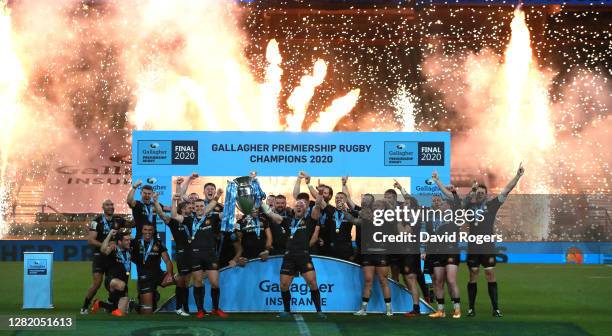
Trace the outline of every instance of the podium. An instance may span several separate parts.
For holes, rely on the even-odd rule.
[[[52,302],[52,282],[53,260],[53,252],[24,252],[23,303],[23,309],[50,309],[54,308]]]

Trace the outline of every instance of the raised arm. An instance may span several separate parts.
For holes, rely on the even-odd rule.
[[[316,200],[315,202],[315,206],[312,207],[312,210],[310,215],[312,219],[317,220],[319,219],[321,215],[321,211],[326,207],[326,203],[323,199],[322,195],[317,194]]]
[[[303,177],[303,172],[300,171],[297,178],[296,179],[293,190],[293,197],[296,201],[300,191],[301,181]]]
[[[399,190],[401,194],[405,199],[410,196],[403,186],[395,179],[394,178],[394,182],[393,187]]]
[[[111,229],[109,233],[106,237],[101,246],[100,250],[103,254],[108,255],[110,254],[112,250],[112,246],[110,242],[111,238],[117,233],[117,230]]]
[[[306,181],[309,192],[312,197],[315,198],[319,195],[320,179],[318,180],[318,184],[316,189],[310,182],[310,176],[308,176]]]
[[[344,176],[343,178],[342,176],[342,192],[346,194],[347,202],[348,206],[349,204],[350,209],[354,209],[355,208],[355,204],[352,200],[350,194],[349,189],[347,185],[348,180],[348,176]]]
[[[179,194],[175,194],[172,199],[171,216],[171,217],[180,223],[184,222],[184,217],[182,214],[178,214],[178,203],[181,199],[181,197]]]
[[[167,224],[170,220],[171,218],[166,214],[162,208],[161,204],[160,204],[158,199],[159,195],[158,193],[153,193],[153,198],[155,210],[158,216]],[[173,207],[175,207],[174,204],[174,200],[173,203]]]
[[[207,214],[214,210],[217,205],[219,201],[219,199],[222,195],[223,194],[223,190],[220,188],[218,188],[215,197],[209,203],[206,207],[205,210],[205,214]]]
[[[135,192],[142,183],[142,181],[140,178],[132,187],[128,193],[126,199],[126,201],[130,208],[132,208],[135,206],[136,202],[134,199],[134,196]]]
[[[437,171],[433,171],[432,174],[432,179],[436,184],[441,191],[447,198],[451,199],[455,198],[454,197],[451,191],[446,188],[439,178]]]
[[[181,199],[185,201],[187,200],[187,197],[185,195],[187,188],[187,186],[184,186],[186,183],[184,178],[182,177],[178,177],[175,182],[175,194],[177,194],[181,195]]]
[[[264,202],[262,202],[261,206],[262,210],[266,216],[274,222],[274,223],[279,224],[283,221],[283,217],[282,216],[278,214],[273,212],[271,208]]]
[[[500,197],[500,201],[503,201],[514,188],[517,184],[520,179],[523,175],[524,173],[524,169],[521,162],[518,169],[516,174],[510,182],[503,189],[498,197]]]
[[[472,187],[470,191],[464,198],[462,202],[462,206],[466,206],[472,203],[476,202],[476,193],[479,185],[477,181],[474,178],[473,182]]]
[[[179,186],[177,186],[177,193],[179,193],[184,201],[187,201],[186,193],[190,184],[200,176],[197,172],[193,172],[189,177],[180,183],[180,189],[178,188]],[[180,178],[176,180],[178,185],[178,181],[182,179]]]
[[[407,205],[411,208],[414,208],[418,206],[418,201],[414,197],[410,195],[407,191],[398,181],[394,179],[394,188],[398,189],[403,197],[405,201],[406,205]]]

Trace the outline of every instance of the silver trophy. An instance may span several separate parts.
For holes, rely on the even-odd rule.
[[[250,216],[256,204],[256,195],[253,186],[253,177],[249,176],[243,176],[237,178],[233,180],[237,186],[236,205],[245,216]]]

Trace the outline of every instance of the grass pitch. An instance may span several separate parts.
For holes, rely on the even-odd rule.
[[[22,310],[23,262],[0,262],[0,315],[21,316],[71,315],[76,317],[76,329],[69,331],[0,330],[0,335],[101,335],[249,335],[283,336],[298,335],[374,335],[378,336],[434,334],[438,336],[449,335],[610,335],[612,331],[612,267],[607,265],[498,265],[497,272],[501,308],[505,316],[500,319],[492,318],[484,273],[479,283],[476,309],[478,314],[475,318],[431,320],[426,316],[410,319],[397,315],[390,318],[379,315],[357,317],[347,314],[329,314],[327,320],[320,320],[309,314],[302,314],[294,320],[279,320],[272,314],[231,314],[228,320],[210,316],[198,321],[195,317],[179,318],[173,314],[158,314],[150,316],[140,316],[135,314],[119,319],[104,313],[83,316],[79,315],[79,310],[90,281],[90,262],[54,262],[54,310]],[[467,308],[466,283],[467,279],[467,269],[463,263],[460,268],[459,278],[464,315]],[[173,286],[161,290],[162,303],[174,293]],[[97,297],[106,298],[106,291],[101,288]],[[135,283],[130,283],[130,288],[136,288]],[[135,290],[129,290],[134,296]]]

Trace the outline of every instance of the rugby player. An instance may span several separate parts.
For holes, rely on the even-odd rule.
[[[429,317],[436,318],[445,318],[444,284],[447,284],[454,310],[452,318],[461,318],[460,299],[460,294],[456,279],[460,259],[457,242],[442,242],[430,243],[426,243],[426,254],[425,259],[430,264],[433,269],[433,275],[434,289],[437,305],[437,311],[429,315]],[[433,215],[426,224],[426,230],[429,234],[443,236],[449,236],[454,233],[458,232],[460,227],[453,222],[445,222],[442,217],[444,212],[450,209],[454,211],[461,207],[461,201],[453,186],[445,187],[439,179],[437,172],[432,172],[432,179],[447,198],[447,201],[443,201],[441,197],[436,195],[432,197],[432,202],[431,209],[435,211],[440,210],[439,215]]]
[[[284,218],[273,212],[266,204],[262,204],[262,210],[271,220],[277,224],[286,223],[290,230],[290,236],[288,240],[280,271],[280,281],[281,293],[284,309],[278,316],[281,317],[291,317],[291,294],[289,290],[294,277],[301,274],[310,289],[312,299],[319,317],[326,318],[321,309],[321,300],[316,278],[316,272],[310,255],[309,248],[317,242],[319,231],[319,219],[321,210],[324,205],[322,195],[318,195],[316,203],[311,212],[307,215],[308,204],[303,200],[296,201],[293,216]]]
[[[132,261],[130,249],[131,237],[129,231],[117,230],[111,229],[102,244],[100,250],[103,254],[109,256],[109,267],[105,279],[105,286],[109,292],[109,306],[104,307],[111,311],[112,315],[120,317],[128,313],[129,300],[127,296],[128,289],[127,286],[130,274]],[[91,312],[96,313],[99,307],[102,306],[97,299]],[[110,239],[115,239],[112,243]]]
[[[383,294],[387,316],[392,316],[391,295],[390,289],[387,278],[389,271],[389,265],[386,254],[370,254],[366,253],[362,250],[360,256],[361,267],[364,277],[364,283],[362,291],[362,301],[360,309],[353,315],[360,316],[367,315],[367,307],[370,298],[375,274],[380,284]],[[373,210],[387,210],[389,207],[389,203],[383,200],[374,201],[374,196],[370,194],[362,195],[361,208],[355,216],[349,212],[346,212],[347,217],[354,223],[358,232],[356,239],[360,242],[360,232],[364,226],[371,226],[373,219]]]
[[[361,207],[357,205],[352,201],[347,183],[348,183],[348,176],[344,176],[341,178],[342,192],[345,196],[345,202],[347,210],[352,217],[358,217],[358,214],[361,209]],[[359,245],[360,239],[360,231],[358,225],[353,225],[351,231],[351,244],[353,251],[354,256],[352,260],[353,262],[360,263]],[[370,194],[366,194],[372,197],[368,197],[365,204],[370,206],[374,200],[374,196]],[[361,200],[363,205],[364,198],[363,194]]]
[[[303,178],[307,185],[310,195],[315,199],[320,195],[325,203],[325,207],[321,210],[319,220],[320,231],[317,244],[313,245],[311,249],[313,254],[328,256],[332,256],[332,244],[331,240],[332,236],[332,230],[335,230],[334,216],[335,208],[330,203],[333,196],[333,190],[331,187],[319,182],[316,188],[310,184],[311,176],[306,172],[300,171],[294,187],[293,194],[296,199],[305,199],[305,196],[300,192],[300,183]],[[309,207],[306,214],[307,215],[311,212],[314,206],[314,202],[308,202]]]
[[[126,201],[128,205],[132,210],[134,225],[136,228],[136,239],[140,239],[142,234],[142,226],[146,223],[156,224],[156,213],[154,209],[152,198],[154,192],[152,186],[148,185],[141,186],[141,200],[135,200],[134,197],[135,192],[142,184],[142,180],[139,179],[131,188],[127,195]],[[166,209],[162,206],[166,212],[171,209]]]
[[[180,202],[182,198],[180,194],[174,194],[171,209],[171,216],[167,216],[162,210],[157,198],[154,198],[154,204],[160,216],[169,228],[175,243],[175,251],[174,256],[177,266],[178,272],[175,278],[175,286],[176,314],[180,316],[189,316],[188,295],[188,285],[191,272],[191,245],[190,241],[191,233],[190,229],[192,224],[193,218],[187,202]],[[183,216],[183,223],[179,223],[174,217],[179,213]]]
[[[266,203],[267,203],[269,207],[274,208],[275,206],[275,200],[276,196],[271,194],[266,196]]]
[[[237,227],[236,231],[237,239],[240,245],[240,253],[237,253],[239,257],[238,262],[239,266],[244,266],[250,259],[260,258],[262,261],[266,261],[273,249],[272,244],[273,239],[268,217],[263,215],[260,209],[254,209],[249,216],[243,216],[237,223]]]
[[[271,255],[283,255],[285,251],[290,230],[288,226],[282,225],[288,223],[286,220],[278,224],[273,221],[269,221],[269,226],[271,231],[272,237],[272,248]],[[292,209],[288,207],[285,196],[280,194],[275,197],[275,204],[273,212],[283,217],[284,218],[292,216]]]
[[[211,314],[224,318],[228,315],[219,308],[220,289],[219,288],[219,263],[217,251],[217,237],[220,232],[220,219],[218,215],[210,215],[218,205],[217,203],[223,192],[222,189],[218,189],[215,195],[206,200],[200,199],[195,201],[195,215],[191,223],[190,237],[192,252],[192,274],[194,282],[194,297],[198,311],[197,318],[203,318],[206,314],[204,307],[204,292],[203,281],[205,272],[211,285],[212,309]],[[185,222],[186,217],[181,214],[172,214],[174,219],[181,225]],[[205,205],[207,200],[209,205]]]
[[[137,284],[140,306],[139,313],[146,314],[150,314],[156,310],[160,295],[157,289],[158,286],[165,287],[174,283],[173,274],[173,265],[171,261],[166,248],[163,244],[154,234],[153,224],[146,222],[142,228],[142,237],[132,243],[131,250],[132,260],[137,266],[138,277]],[[166,267],[166,272],[163,272],[160,266],[162,259]],[[160,202],[157,202],[157,195],[154,195],[154,200],[158,207]]]
[[[109,198],[102,203],[103,214],[96,216],[91,222],[89,226],[88,243],[93,249],[92,272],[93,279],[91,287],[88,290],[82,307],[80,311],[81,314],[88,314],[88,309],[91,302],[102,283],[103,275],[108,271],[109,263],[109,258],[100,252],[100,248],[104,240],[109,233],[111,229],[117,230],[128,227],[127,223],[123,217],[114,215],[114,204]]]
[[[407,287],[411,294],[413,302],[413,306],[411,311],[405,313],[405,317],[416,317],[420,316],[419,293],[419,289],[423,290],[426,295],[426,289],[420,288],[418,278],[422,275],[420,262],[421,258],[419,238],[421,229],[421,222],[409,223],[402,221],[394,223],[398,233],[404,232],[416,235],[417,240],[403,245],[403,253],[399,254],[393,254],[390,261],[393,279],[399,279],[399,274],[401,274]],[[405,204],[397,201],[397,192],[393,189],[389,189],[385,192],[384,197],[390,204],[392,210],[396,207],[403,207],[416,208],[418,205],[416,199],[409,195],[406,190],[402,187],[398,181],[394,181],[394,188],[400,190],[405,200]]]
[[[354,249],[352,245],[353,229],[353,223],[351,222],[346,214],[350,211],[350,209],[347,203],[347,195],[343,192],[338,192],[335,197],[335,201],[336,207],[326,204],[325,209],[329,208],[332,210],[331,215],[332,225],[326,225],[327,234],[326,255],[335,258],[350,261],[355,261],[355,256]]]
[[[503,315],[498,304],[498,286],[496,281],[495,272],[496,259],[494,243],[488,243],[478,244],[469,242],[468,246],[467,265],[470,272],[469,277],[468,290],[469,308],[467,316],[473,317],[476,313],[474,308],[477,292],[477,283],[480,265],[483,266],[488,284],[488,291],[493,311],[493,317],[502,317]],[[484,212],[484,217],[482,221],[474,221],[469,224],[469,235],[492,235],[494,232],[494,225],[497,212],[509,194],[514,188],[524,173],[524,169],[521,162],[516,174],[513,178],[504,188],[499,195],[491,199],[487,199],[487,195],[488,191],[486,185],[479,185],[476,181],[467,199],[467,208],[477,210]]]

